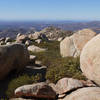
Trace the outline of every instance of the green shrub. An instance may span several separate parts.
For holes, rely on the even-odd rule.
[[[32,43],[35,45],[43,48],[47,48],[47,51],[43,52],[35,53],[31,52],[29,53],[37,56],[37,60],[40,60],[41,61],[43,65],[48,66],[48,67],[53,64],[53,61],[58,58],[61,58],[60,53],[59,42],[55,41],[49,41],[51,42],[46,42],[38,44],[36,43]]]
[[[41,76],[42,75],[38,74],[34,76],[29,76],[26,74],[23,75],[18,77],[13,79],[13,81],[12,79],[8,85],[8,88],[6,92],[7,97],[10,98],[14,96],[14,92],[16,88],[21,87],[19,86],[30,84],[38,82],[41,78]]]
[[[59,44],[60,46],[59,42],[55,41],[51,41],[53,42],[39,43],[41,44],[33,43],[33,44],[43,48],[47,48],[48,50],[46,52],[34,53],[31,52],[31,54],[32,54],[36,55],[38,60],[42,61],[42,64],[46,66],[48,66],[47,72],[46,75],[46,79],[48,79],[52,82],[56,82],[60,79],[64,77],[70,77],[78,79],[86,79],[82,74],[81,70],[80,69],[79,57],[77,58],[70,57],[62,58],[60,55],[60,49]]]
[[[52,66],[51,65],[48,69],[46,75],[46,79],[50,80],[50,81],[55,83],[60,79],[66,77],[68,77],[80,79],[86,79],[82,74],[80,69],[79,68],[79,64],[80,66],[79,62],[79,58],[68,57],[66,58],[59,59],[56,61],[55,62]]]

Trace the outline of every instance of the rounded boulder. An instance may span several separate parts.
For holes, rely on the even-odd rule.
[[[25,67],[29,61],[29,55],[28,51],[24,45],[20,44],[13,44],[9,45],[6,45],[0,46],[0,81],[2,78],[3,80],[5,76],[11,71],[15,69],[19,71]]]
[[[84,47],[81,54],[80,59],[80,66],[83,73],[87,78],[93,81],[100,86],[100,34],[96,36],[87,43]]]

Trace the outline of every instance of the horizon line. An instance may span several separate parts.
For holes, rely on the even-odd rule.
[[[93,21],[100,21],[100,20],[96,20],[88,19],[78,19],[80,20],[76,19],[39,19],[27,20],[20,20],[22,19],[18,20],[8,20],[2,19],[4,20],[0,19],[0,22],[28,22],[32,21],[30,22],[37,21],[54,21],[52,22],[57,21],[55,22],[60,21],[67,21],[71,22],[69,21],[79,22],[84,21],[88,22]]]

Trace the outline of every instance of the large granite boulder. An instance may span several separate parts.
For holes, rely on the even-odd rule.
[[[82,88],[75,91],[74,91],[63,99],[58,99],[61,100],[100,100],[100,88],[98,87],[85,87],[87,88]]]
[[[26,66],[26,65],[29,61],[29,55],[28,51],[25,47],[24,45],[20,44],[11,44],[13,45],[8,45],[0,46],[0,80],[4,78],[11,70],[16,69],[19,71],[20,70],[24,67]]]
[[[84,85],[80,80],[69,78],[63,78],[59,80],[56,85],[56,90],[58,94],[62,94],[66,93],[75,89],[77,89],[84,86]]]
[[[30,85],[25,85],[20,87],[15,90],[15,95],[20,97],[23,96],[29,97],[29,96],[38,98],[42,98],[55,99],[56,97],[56,92],[51,88],[53,87],[50,87],[47,83],[43,82],[39,83],[37,83]]]
[[[85,44],[90,40],[96,35],[96,33],[90,29],[84,29],[82,30],[81,30],[77,32],[73,35],[73,41],[75,45],[76,51],[77,49],[78,54],[80,54]]]
[[[60,53],[62,57],[75,56],[76,55],[76,51],[73,41],[73,37],[71,35],[70,37],[66,37],[63,41],[60,42]]]
[[[60,46],[60,52],[62,57],[74,56],[75,57],[80,55],[83,48],[86,43],[96,35],[96,33],[90,29],[84,29],[82,30],[81,30],[75,33],[71,36],[70,37],[66,37],[65,39],[61,41]]]
[[[93,81],[99,85],[100,85],[100,52],[99,54],[100,50],[100,34],[96,36],[87,43],[83,49],[80,57],[80,66],[82,71],[87,78]]]

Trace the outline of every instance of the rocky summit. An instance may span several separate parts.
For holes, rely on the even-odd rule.
[[[100,66],[99,68],[100,62],[100,55],[99,53],[100,49],[99,45],[100,39],[100,35],[90,29],[83,29],[75,32],[71,32],[74,34],[67,35],[64,33],[60,33],[63,32],[61,29],[52,27],[48,27],[38,32],[37,32],[25,35],[23,34],[18,34],[15,39],[13,39],[9,37],[5,38],[3,36],[0,40],[0,99],[1,100],[1,98],[7,98],[7,100],[99,100],[100,98]]]
[[[65,36],[69,36],[73,34],[71,31],[66,31],[59,29],[61,28],[55,28],[57,27],[49,26],[51,27],[44,28],[44,29],[40,31],[40,33],[45,34],[49,40],[58,40],[58,39],[63,37],[64,39]]]

